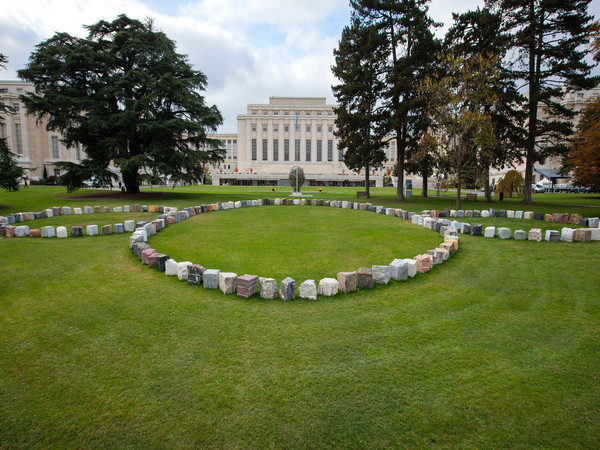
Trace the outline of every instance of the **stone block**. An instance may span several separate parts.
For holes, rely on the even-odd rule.
[[[142,259],[141,260],[143,264],[149,265],[149,259],[151,255],[157,253],[157,251],[156,250],[152,248],[148,248],[148,249],[143,250],[141,254],[142,255]]]
[[[113,210],[114,213],[121,213],[123,212],[123,208],[121,207],[114,207]]]
[[[486,227],[484,231],[484,237],[488,238],[492,238],[495,237],[495,233],[496,231],[495,227],[491,226],[492,227]]]
[[[133,232],[135,229],[135,221],[133,220],[128,220],[124,222],[124,226],[125,232]]]
[[[501,227],[497,229],[497,234],[498,238],[503,239],[510,239],[512,234],[511,231],[511,229],[505,227]]]
[[[124,205],[123,208],[123,212],[127,213],[131,212],[131,208],[130,205]]]
[[[71,215],[71,208],[66,206],[64,207],[62,207],[62,214],[65,215]]]
[[[161,272],[165,272],[166,270],[166,264],[169,259],[170,259],[169,256],[161,253],[157,253],[151,256],[155,258],[155,266],[157,270]]]
[[[271,278],[263,277],[259,277],[260,293],[260,297],[264,299],[276,299],[278,296],[277,284],[275,279]]]
[[[132,212],[141,212],[141,205],[139,204],[133,204],[132,207]]]
[[[506,210],[499,210],[498,213],[498,217],[502,218],[506,218],[507,217]]]
[[[590,228],[591,234],[590,236],[592,241],[599,241],[600,239],[600,228]]]
[[[258,276],[246,274],[239,277],[235,280],[235,285],[236,293],[239,297],[248,298],[257,293]]]
[[[56,228],[56,234],[58,238],[67,238],[68,236],[66,227],[62,226],[60,226]]]
[[[432,257],[432,261],[433,265],[437,265],[442,264],[443,260],[444,262],[442,252],[438,247],[437,249],[433,249],[427,250],[427,252],[426,253]],[[448,249],[444,249],[444,251],[449,253]]]
[[[547,230],[545,236],[545,240],[549,242],[559,242],[560,238],[559,232],[556,230]]]
[[[591,228],[599,228],[600,226],[600,218],[596,217],[592,217],[594,218],[588,218],[588,226]]]
[[[177,276],[178,274],[178,262],[173,259],[168,259],[165,263],[165,275],[170,276]]]
[[[527,232],[523,230],[515,230],[514,233],[514,239],[517,240],[526,240],[527,238]]]
[[[425,254],[421,254],[423,255],[418,255],[413,259],[416,261],[417,265],[417,271],[420,273],[425,273],[429,271],[431,269],[432,265],[432,259],[431,255]]]
[[[517,219],[523,219],[524,215],[523,211],[518,210],[520,211],[515,211],[515,216],[513,216]]]
[[[390,270],[390,275],[391,279],[398,281],[404,281],[408,279],[408,265],[405,259],[395,259],[389,264]]]
[[[506,213],[506,217],[509,218],[515,218],[515,211],[513,210],[507,210]]]
[[[371,269],[374,282],[387,285],[389,282],[391,277],[390,268],[389,264],[384,266],[382,265],[373,265]]]
[[[339,289],[338,280],[331,278],[324,278],[319,281],[318,288],[318,294],[329,297],[337,295]]]
[[[29,226],[23,225],[19,226],[18,225],[15,229],[15,237],[25,237],[29,236],[30,232]]]
[[[42,237],[50,238],[55,237],[55,228],[52,226],[44,226],[46,227],[42,227],[41,232]]]
[[[575,225],[579,225],[580,221],[582,218],[582,216],[574,213],[575,214],[571,214],[568,220],[568,223],[571,224]]]
[[[473,216],[473,210],[465,210],[465,217],[468,218],[472,218]]]
[[[112,234],[112,225],[108,224],[101,227],[101,234],[104,235]]]
[[[118,223],[114,224],[114,231],[116,234],[120,234],[124,233],[124,225],[121,223]]]
[[[86,235],[89,236],[93,236],[98,235],[98,226],[96,225],[87,225],[86,228]]]
[[[216,269],[207,269],[203,274],[203,284],[205,289],[219,289],[219,280],[220,270]]]
[[[82,209],[78,207],[74,207],[73,210],[73,214],[78,215],[79,215],[83,214]]]
[[[310,279],[305,281],[299,285],[299,294],[300,298],[313,300],[317,300],[317,288],[315,280]]]
[[[535,212],[534,215],[534,220],[544,220],[544,214],[540,212]]]
[[[41,237],[41,230],[39,229],[30,229],[29,232],[29,237]]]
[[[534,228],[529,231],[528,236],[528,240],[532,241],[541,242],[542,238],[542,229],[538,228]]]
[[[460,230],[461,234],[470,234],[471,232],[471,225],[468,223],[462,223],[461,226]]]
[[[52,208],[53,214],[53,216],[57,216],[61,215],[62,211],[63,210],[59,207],[54,207]]]
[[[38,212],[34,213],[34,219],[42,219],[47,217],[45,212]]]
[[[156,234],[156,231],[154,226],[152,222],[148,222],[142,227],[145,229],[147,237],[148,237],[152,236]]]
[[[490,216],[490,214],[488,210],[482,210],[481,213],[481,217],[484,218],[489,218]]]
[[[187,281],[188,285],[199,285],[203,283],[203,274],[206,270],[203,266],[195,264],[190,264],[187,268],[188,273],[187,277]]]
[[[523,214],[523,218],[526,220],[533,220],[535,215],[533,211],[525,211]]]
[[[338,272],[337,277],[338,286],[340,291],[346,293],[354,291],[357,289],[357,271],[351,272]]]
[[[441,255],[442,259],[442,261],[447,261],[450,257],[450,252],[448,249],[444,248],[438,248],[437,251],[439,251]]]
[[[44,214],[45,212],[46,217],[51,218],[49,217],[53,217],[53,210],[51,209],[44,209]]]
[[[167,215],[166,222],[169,224],[175,224],[177,221],[176,217],[171,215],[169,215],[168,217]]]
[[[573,240],[576,241],[583,242],[587,242],[591,240],[591,229],[589,228],[579,228],[575,230],[574,231],[573,236]]]
[[[473,210],[473,217],[481,217],[481,211],[479,210]]]
[[[357,270],[357,286],[359,289],[366,288],[374,288],[374,283],[371,268],[362,267]]]
[[[6,237],[14,237],[15,235],[16,226],[11,225],[7,225],[4,232]]]
[[[103,209],[104,213],[110,213],[110,207],[106,206],[104,206]]]
[[[573,235],[574,230],[570,228],[564,226],[561,230],[560,241],[567,242],[573,242]]]
[[[483,227],[482,225],[473,225],[471,229],[471,235],[476,236],[481,236]]]
[[[177,275],[179,280],[182,281],[187,281],[188,279],[188,267],[193,264],[192,263],[188,261],[184,261],[186,262],[178,262],[177,265]]]
[[[71,237],[82,237],[83,235],[83,227],[81,226],[73,226],[71,227],[71,231],[70,233]]]
[[[287,301],[293,300],[295,297],[295,280],[290,277],[286,277],[281,283],[279,291],[279,296],[282,300]]]
[[[561,220],[562,215],[559,213],[555,213],[553,214],[545,214],[545,218],[544,220],[548,222],[560,222]]]
[[[450,212],[449,217],[453,218],[457,217],[457,210],[450,210]]]

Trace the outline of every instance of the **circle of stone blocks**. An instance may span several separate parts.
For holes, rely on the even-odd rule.
[[[299,294],[300,298],[313,300],[317,300],[317,288],[315,280],[311,279],[305,281],[299,285]]]
[[[510,239],[512,234],[510,229],[505,227],[501,227],[497,229],[497,234],[498,238],[503,239]]]
[[[203,285],[205,289],[219,289],[219,279],[220,269],[207,269],[203,275]]]
[[[275,279],[271,278],[263,277],[259,277],[260,293],[260,298],[267,299],[276,299],[278,296],[277,283]]]
[[[337,295],[339,289],[339,285],[337,280],[333,278],[324,278],[319,281],[318,288],[318,294],[329,297]]]
[[[338,287],[341,292],[347,293],[355,291],[357,288],[357,271],[351,272],[338,272],[337,277]]]
[[[42,237],[44,237],[51,238],[56,236],[55,232],[55,228],[52,226],[44,226],[46,227],[42,227],[41,231],[42,233]]]
[[[96,225],[87,225],[86,228],[86,235],[91,236],[99,235],[98,234],[98,226]]]
[[[526,240],[527,238],[527,232],[523,230],[515,230],[514,233],[514,239],[517,240]]]
[[[287,301],[293,300],[295,297],[295,280],[290,277],[287,277],[281,282],[279,292],[279,296],[282,300]]]

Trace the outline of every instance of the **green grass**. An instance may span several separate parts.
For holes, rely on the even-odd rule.
[[[598,448],[600,439],[600,299],[598,292],[599,243],[534,243],[461,236],[460,250],[450,261],[408,281],[332,298],[287,302],[244,299],[185,284],[141,265],[128,249],[126,235],[71,239],[0,239],[0,448],[42,447],[131,448],[211,447],[222,448],[325,447],[509,447]],[[361,264],[387,263],[391,254],[426,250],[439,235],[394,218],[361,212],[322,208],[261,207],[205,214],[167,228],[150,241],[202,264],[228,245],[202,235],[201,230],[217,234],[232,229],[247,237],[239,245],[248,245],[255,261],[229,261],[238,273],[257,261],[266,270],[297,266],[296,279],[301,279],[303,267],[331,267],[331,274]],[[266,189],[177,189],[165,204],[186,206],[224,199],[265,197]],[[332,236],[324,245],[336,253],[330,262],[331,254],[310,255],[308,263],[281,251],[288,247],[313,251],[329,228]],[[54,194],[41,190],[38,208],[14,207],[22,212],[54,205]],[[1,194],[0,205],[39,195],[32,189],[23,198]],[[391,190],[374,203],[396,204]],[[342,191],[328,198],[348,199],[354,190]],[[598,209],[578,207],[588,217]],[[292,229],[297,222],[306,232]]]

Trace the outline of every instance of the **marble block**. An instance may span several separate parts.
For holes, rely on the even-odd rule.
[[[534,220],[544,220],[544,214],[540,212],[535,212],[534,215]]]
[[[458,231],[461,227],[461,222],[456,221],[452,221],[450,227]]]
[[[390,272],[390,278],[399,281],[404,281],[408,279],[408,262],[404,259],[395,259],[389,264]]]
[[[523,211],[515,211],[514,216],[514,218],[519,219],[523,219],[524,215]]]
[[[373,265],[371,269],[374,282],[387,285],[389,282],[391,277],[390,268],[389,264],[384,266],[382,265]]]
[[[156,259],[155,260],[155,266],[157,270],[161,272],[165,272],[166,270],[166,262],[170,259],[169,256],[161,253],[157,253],[151,256]]]
[[[121,223],[118,223],[114,224],[114,231],[116,234],[120,234],[124,233],[124,225]]]
[[[154,225],[153,226],[152,222],[149,222],[144,225],[144,228],[148,237],[152,236],[156,234],[156,231]]]
[[[517,240],[526,240],[527,238],[527,232],[523,230],[515,230],[514,233],[514,239]]]
[[[108,224],[101,227],[101,234],[104,235],[112,234],[112,225]]]
[[[542,229],[538,228],[532,228],[528,233],[528,240],[533,241],[541,242],[542,238]]]
[[[574,229],[573,238],[574,241],[587,242],[591,240],[591,229],[589,228],[579,228],[575,230]]]
[[[260,298],[267,299],[276,299],[278,296],[277,284],[275,279],[271,278],[263,277],[259,277],[260,293]]]
[[[449,218],[450,217],[457,217],[457,210],[450,210]]]
[[[38,212],[34,213],[34,219],[42,219],[47,217],[45,212]]]
[[[53,207],[52,206],[53,216],[57,216],[61,215],[62,211],[63,210],[59,207]]]
[[[471,229],[471,235],[476,236],[481,236],[482,234],[482,230],[483,226],[481,225],[473,225]]]
[[[560,241],[567,242],[573,242],[573,240],[574,230],[570,228],[564,226],[561,230]]]
[[[170,276],[177,276],[178,274],[178,262],[173,259],[168,259],[165,263],[165,275]]]
[[[141,262],[142,258],[142,252],[147,249],[152,248],[147,243],[141,242],[137,242],[133,244],[132,248],[132,252]]]
[[[133,204],[132,207],[132,212],[141,212],[141,205],[139,204]]]
[[[99,206],[95,206],[93,207],[94,213],[100,213],[101,211],[101,207]]]
[[[599,241],[600,239],[600,228],[590,228],[591,233],[590,236],[591,240],[594,241]]]
[[[337,277],[338,287],[340,291],[346,293],[354,291],[357,289],[357,271],[351,272],[338,272]]]
[[[409,258],[405,258],[404,261],[406,262],[407,266],[407,273],[408,277],[412,278],[416,276],[417,272],[417,262],[413,259]]]
[[[140,232],[134,232],[130,237],[129,239],[130,243],[130,248],[133,248],[133,245],[136,243],[144,242],[144,235]]]
[[[506,217],[509,218],[515,218],[515,211],[513,210],[507,210],[506,213]]]
[[[559,214],[545,214],[544,216],[544,220],[550,222],[560,222],[561,215]]]
[[[287,277],[281,282],[279,292],[279,296],[282,300],[287,301],[293,300],[295,297],[295,280],[290,277]]]
[[[81,226],[72,226],[71,231],[70,233],[71,237],[82,237],[83,235],[83,227]]]
[[[438,265],[442,263],[443,262],[442,255],[441,251],[438,249],[429,249],[431,250],[427,250],[426,254],[431,256],[432,258],[432,265]],[[449,250],[444,249],[447,251]]]
[[[600,218],[596,217],[592,217],[594,218],[588,218],[588,226],[591,228],[599,228],[600,226]]]
[[[490,214],[488,210],[482,210],[481,213],[481,217],[484,218],[489,218],[490,216]]]
[[[374,288],[374,283],[371,268],[362,267],[357,270],[357,286],[359,289],[364,288]]]
[[[171,215],[170,215],[166,217],[166,223],[171,224],[175,224],[177,221],[175,217]]]
[[[534,218],[534,212],[532,211],[525,211],[523,214],[523,219],[529,220],[533,220]]]
[[[187,281],[188,279],[188,266],[192,265],[192,263],[188,261],[184,261],[186,262],[178,262],[177,265],[177,275],[179,280],[182,281]]]
[[[123,208],[121,207],[114,207],[113,210],[114,213],[121,213],[123,212]]]
[[[308,279],[299,285],[299,294],[300,298],[313,300],[317,300],[317,287],[314,279]]]
[[[473,210],[473,217],[481,217],[481,211],[479,210]]]
[[[144,242],[148,241],[147,240],[147,234],[145,229],[139,227],[135,229],[134,233],[136,233],[142,235],[143,237]]]
[[[42,227],[41,231],[42,237],[51,238],[51,237],[55,237],[55,228],[52,226],[44,226],[46,227]]]
[[[82,210],[80,209],[82,208],[76,207],[74,208],[73,209],[73,214],[78,215],[79,215],[83,214]]]
[[[423,255],[418,255],[413,259],[416,261],[417,265],[417,271],[420,273],[424,273],[428,272],[431,268],[433,264],[432,263],[432,259],[431,255],[425,254],[421,254]]]
[[[41,230],[39,229],[30,229],[29,232],[29,237],[41,237]]]
[[[583,217],[581,215],[573,213],[574,214],[571,214],[568,220],[568,223],[571,224],[575,225],[579,225],[580,221]]]
[[[131,210],[130,205],[124,205],[123,208],[123,212],[127,213],[131,212]]]
[[[444,235],[443,234],[444,239],[448,239],[450,237],[458,237],[458,230],[454,228],[449,228],[445,230]]]
[[[244,298],[249,298],[257,293],[258,277],[259,276],[246,274],[239,277],[235,281],[235,287],[237,296]]]
[[[545,240],[549,242],[559,242],[560,238],[559,232],[556,230],[547,230],[545,236]]]
[[[24,225],[20,226],[16,226],[15,231],[15,237],[25,237],[29,236],[30,232],[30,230],[28,226]]]
[[[324,278],[319,281],[318,288],[318,295],[328,296],[328,297],[337,295],[339,289],[338,280],[331,278]]]
[[[220,269],[207,269],[203,274],[203,284],[205,289],[219,289],[219,281]]]
[[[5,229],[4,230],[4,235],[7,237],[13,237],[15,236],[15,232],[16,226],[10,225],[6,225]]]
[[[418,218],[417,224],[420,226],[423,226],[425,217],[419,215]]]
[[[492,238],[495,237],[495,233],[496,231],[495,227],[491,226],[493,227],[486,227],[484,231],[484,237],[488,238]]]
[[[62,214],[65,215],[71,215],[71,208],[66,206],[64,207],[62,207]]]
[[[62,226],[58,226],[60,227],[57,227],[56,232],[57,238],[67,238],[67,231],[66,227]]]
[[[489,210],[489,217],[494,218],[494,217],[498,217],[499,213],[499,211],[495,209],[491,208]]]
[[[461,226],[460,230],[461,234],[470,234],[471,232],[471,225],[468,223],[462,223]]]
[[[89,236],[93,236],[98,235],[98,226],[96,225],[87,225],[86,228],[86,235]]]
[[[450,257],[450,252],[448,249],[444,248],[438,248],[437,251],[439,251],[441,253],[442,261],[447,261]]]
[[[187,268],[188,275],[187,276],[187,281],[188,285],[198,285],[202,284],[203,280],[203,274],[206,269],[203,266],[195,264],[190,264]]]
[[[498,217],[502,218],[506,218],[507,217],[506,210],[499,210],[498,213]]]
[[[124,226],[125,232],[133,232],[135,229],[135,221],[133,220],[128,220],[124,222]]]
[[[156,250],[152,248],[149,248],[142,251],[142,259],[141,259],[143,264],[149,265],[149,259],[151,255],[157,253],[157,251]]]
[[[512,234],[511,229],[505,227],[501,227],[497,229],[497,234],[498,238],[503,239],[510,239]]]
[[[465,211],[463,210],[457,210],[457,217],[460,218],[464,218],[465,216]]]

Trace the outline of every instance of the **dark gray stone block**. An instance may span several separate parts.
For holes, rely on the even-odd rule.
[[[507,214],[506,215],[506,210],[499,210],[498,215],[498,217],[502,218],[506,218]]]
[[[476,236],[481,236],[482,234],[482,230],[483,226],[481,225],[473,225],[471,229],[471,235]]]
[[[539,212],[535,212],[534,216],[534,220],[544,220],[544,214]]]
[[[72,226],[71,231],[71,237],[79,237],[83,236],[83,227],[81,226]]]
[[[188,276],[187,283],[190,285],[197,285],[202,284],[203,280],[203,274],[206,269],[202,266],[194,264],[188,266]]]
[[[362,267],[357,270],[357,286],[360,290],[360,288],[374,288],[374,282],[371,268]]]

